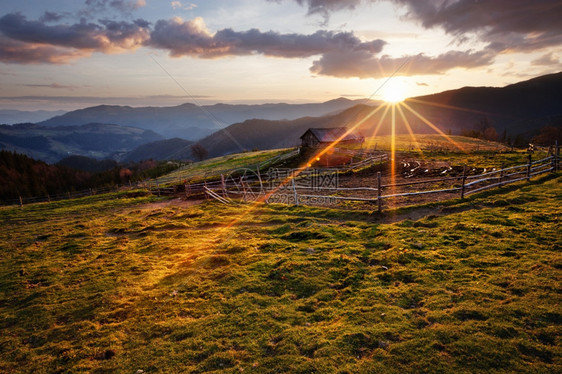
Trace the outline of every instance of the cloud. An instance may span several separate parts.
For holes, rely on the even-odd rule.
[[[472,0],[440,1],[393,0],[393,2],[407,7],[406,18],[417,20],[426,28],[441,27],[448,33],[462,40],[468,38],[467,34],[472,33],[480,40],[489,43],[488,48],[500,52],[526,52],[562,44],[562,3],[558,0],[543,0],[539,1],[517,0],[494,0],[476,1]]]
[[[346,54],[334,53],[326,53],[318,60],[314,61],[310,71],[315,74],[344,78],[358,77],[363,78],[381,78],[393,74],[406,76],[442,74],[449,70],[456,68],[464,68],[468,69],[488,65],[493,61],[494,54],[484,51],[477,52],[451,51],[434,57],[421,54],[396,58],[385,55],[379,57],[360,51]]]
[[[417,87],[418,86],[422,86],[426,87],[430,85],[424,82],[416,82]]]
[[[263,32],[256,29],[240,32],[229,29],[218,30],[214,35],[208,30],[202,18],[184,21],[178,17],[171,20],[159,20],[152,31],[150,41],[146,43],[155,48],[168,50],[172,57],[191,56],[203,58],[215,58],[228,56],[261,54],[268,56],[290,58],[300,58],[338,51],[342,53],[362,51],[371,54],[380,52],[385,44],[382,40],[363,42],[351,32],[341,32],[337,33],[321,30],[309,35],[297,34],[281,34],[273,31]]]
[[[198,6],[195,4],[191,3],[183,4],[182,2],[178,1],[172,1],[171,4],[172,8],[175,10],[179,9],[184,10],[192,10],[196,8]]]
[[[479,40],[488,43],[488,48],[499,52],[528,52],[562,44],[562,3],[558,0],[542,0],[538,1],[520,0],[457,0],[453,1],[445,0],[386,0],[407,9],[404,18],[420,22],[424,28],[440,27],[450,34],[456,37],[458,41],[466,41],[473,35]],[[353,9],[362,3],[376,3],[384,0],[268,0],[277,2],[286,1],[293,1],[308,8],[308,15],[321,14],[327,19],[332,12],[348,9]]]
[[[532,65],[541,66],[546,66],[559,65],[560,63],[559,58],[556,56],[551,52],[550,52],[536,59],[531,62]]]
[[[233,56],[260,55],[282,58],[302,58],[317,57],[310,69],[313,74],[346,78],[350,77],[373,78],[387,76],[406,63],[406,67],[400,70],[399,75],[441,74],[451,69],[480,67],[492,63],[495,54],[491,48],[480,51],[450,51],[437,56],[428,56],[424,54],[394,58],[386,55],[380,56],[386,42],[380,39],[362,40],[352,32],[339,32],[320,30],[311,34],[283,33],[254,29],[238,31],[228,28],[212,32],[200,17],[185,21],[178,17],[167,20],[158,20],[153,26],[145,20],[119,21],[107,19],[90,22],[83,19],[73,24],[50,24],[59,15],[48,15],[42,20],[29,20],[18,12],[0,17],[0,61],[12,63],[47,63],[62,64],[95,52],[108,53],[128,51],[143,46],[166,51],[173,57],[185,56],[208,59]],[[107,1],[95,0],[95,3],[114,4]]]
[[[0,33],[4,34],[0,42],[0,47],[6,53],[0,54],[0,61],[9,62],[40,62],[63,63],[78,57],[90,54],[95,51],[107,53],[130,50],[141,46],[149,37],[149,22],[142,20],[136,20],[131,22],[123,21],[101,20],[99,24],[82,20],[78,23],[70,24],[48,25],[44,22],[38,21],[28,21],[25,16],[18,13],[11,13],[0,18]]]
[[[103,11],[108,9],[112,9],[122,13],[130,13],[142,7],[146,6],[146,0],[86,0],[85,3],[89,10],[90,11],[98,12]]]
[[[0,35],[0,61],[8,63],[27,64],[39,63],[60,64],[68,63],[78,58],[88,56],[90,52],[57,47],[53,46],[21,42],[7,38]]]
[[[75,86],[61,85],[57,83],[53,83],[49,84],[22,84],[22,86],[36,88],[43,88],[62,89],[68,89],[72,90],[76,88]]]
[[[56,22],[67,16],[67,14],[63,14],[47,11],[39,18],[39,21],[47,23],[50,22]]]
[[[308,7],[308,15],[313,15],[317,14],[321,15],[324,19],[326,24],[329,20],[330,14],[333,12],[342,10],[347,9],[355,9],[363,0],[292,0],[299,4]],[[283,0],[268,0],[268,1],[280,3]]]

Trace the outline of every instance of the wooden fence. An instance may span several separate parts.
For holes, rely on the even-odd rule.
[[[461,175],[442,178],[432,178],[396,183],[383,183],[383,178],[381,172],[377,172],[373,186],[348,187],[308,185],[302,182],[302,178],[299,174],[285,181],[278,180],[271,183],[273,187],[264,187],[263,181],[254,179],[240,180],[234,185],[219,181],[202,185],[192,185],[188,187],[191,191],[203,192],[225,204],[233,201],[229,197],[237,197],[245,201],[262,199],[268,203],[281,203],[299,205],[336,205],[343,201],[351,201],[375,204],[378,210],[382,212],[384,203],[388,200],[404,199],[412,201],[417,197],[442,194],[450,198],[456,197],[464,198],[471,194],[526,180],[545,173],[555,172],[559,170],[559,157],[553,155],[533,162],[529,154],[528,163],[500,169],[475,175],[469,175],[466,167]],[[337,173],[338,170],[329,169],[324,173]],[[220,195],[221,199],[217,199],[216,195]]]

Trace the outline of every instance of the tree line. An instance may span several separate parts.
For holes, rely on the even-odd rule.
[[[0,150],[0,200],[7,201],[30,197],[40,197],[97,188],[111,187],[149,178],[154,178],[176,169],[180,165],[172,162],[148,160],[121,165],[117,164],[108,170],[94,172],[75,169],[64,165],[51,165],[22,154],[5,150]]]

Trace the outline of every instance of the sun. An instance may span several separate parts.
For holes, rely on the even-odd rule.
[[[390,103],[395,103],[402,102],[406,97],[406,89],[405,85],[402,81],[396,80],[390,80],[383,89],[382,96],[383,101]]]

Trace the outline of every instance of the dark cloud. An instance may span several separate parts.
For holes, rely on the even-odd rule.
[[[393,58],[386,55],[379,57],[361,51],[346,54],[334,53],[326,53],[318,60],[314,62],[310,70],[314,74],[346,78],[356,77],[363,78],[379,78],[389,76],[394,73],[406,76],[418,75],[441,74],[455,68],[473,68],[489,65],[493,60],[494,55],[486,51],[473,52],[452,51],[433,57],[422,54]]]
[[[156,23],[149,42],[147,44],[156,48],[169,50],[171,56],[194,56],[204,58],[214,58],[227,56],[240,55],[262,54],[268,56],[291,58],[300,58],[338,51],[342,53],[361,51],[372,54],[380,52],[385,44],[382,40],[363,42],[352,33],[348,32],[335,33],[330,31],[318,31],[311,35],[293,34],[282,34],[271,31],[265,32],[255,29],[242,32],[238,32],[231,29],[224,29],[212,34],[207,30],[202,18],[186,21],[177,18],[170,20],[161,20]]]
[[[2,45],[3,49],[7,54],[2,54],[0,60],[8,62],[48,62],[61,63],[66,61],[65,54],[69,60],[95,51],[99,51],[107,53],[133,49],[140,46],[149,36],[148,22],[141,20],[129,22],[121,21],[101,20],[99,24],[88,22],[83,19],[78,23],[70,24],[48,25],[44,22],[38,21],[28,21],[25,16],[18,13],[11,13],[0,18],[0,31],[3,35]],[[46,54],[44,58],[40,57],[42,53]],[[17,56],[21,51],[21,56]]]
[[[363,0],[290,0],[296,2],[300,5],[308,7],[308,15],[313,15],[317,14],[321,15],[324,19],[323,25],[328,24],[330,18],[330,14],[333,12],[346,9],[353,9],[360,4]],[[283,0],[269,0],[267,1],[279,3],[283,2]]]
[[[465,41],[473,35],[482,41],[489,43],[488,48],[500,52],[509,52],[516,51],[527,52],[562,44],[562,2],[558,0],[542,0],[538,1],[522,0],[457,0],[453,1],[445,0],[386,0],[393,3],[406,8],[405,18],[417,21],[425,28],[441,27],[448,33],[455,36],[459,42]],[[278,2],[285,1],[294,1],[308,8],[308,14],[321,14],[327,19],[330,13],[344,9],[353,9],[361,3],[373,3],[385,0],[270,0]]]
[[[489,43],[488,48],[498,52],[511,52],[516,51],[527,52],[562,44],[562,2],[558,0],[542,0],[538,1],[520,0],[482,0],[478,1],[470,0],[445,1],[441,0],[424,1],[409,0],[391,0],[407,8],[407,18],[419,21],[424,28],[440,27],[460,40],[466,40],[473,33],[479,40]]]
[[[51,22],[55,22],[59,21],[68,15],[47,11],[39,18],[39,21],[46,23]]]
[[[0,61],[9,63],[26,64],[41,63],[60,64],[67,63],[75,59],[88,55],[89,53],[82,51],[46,45],[41,45],[30,43],[21,42],[4,37],[0,35]]]

